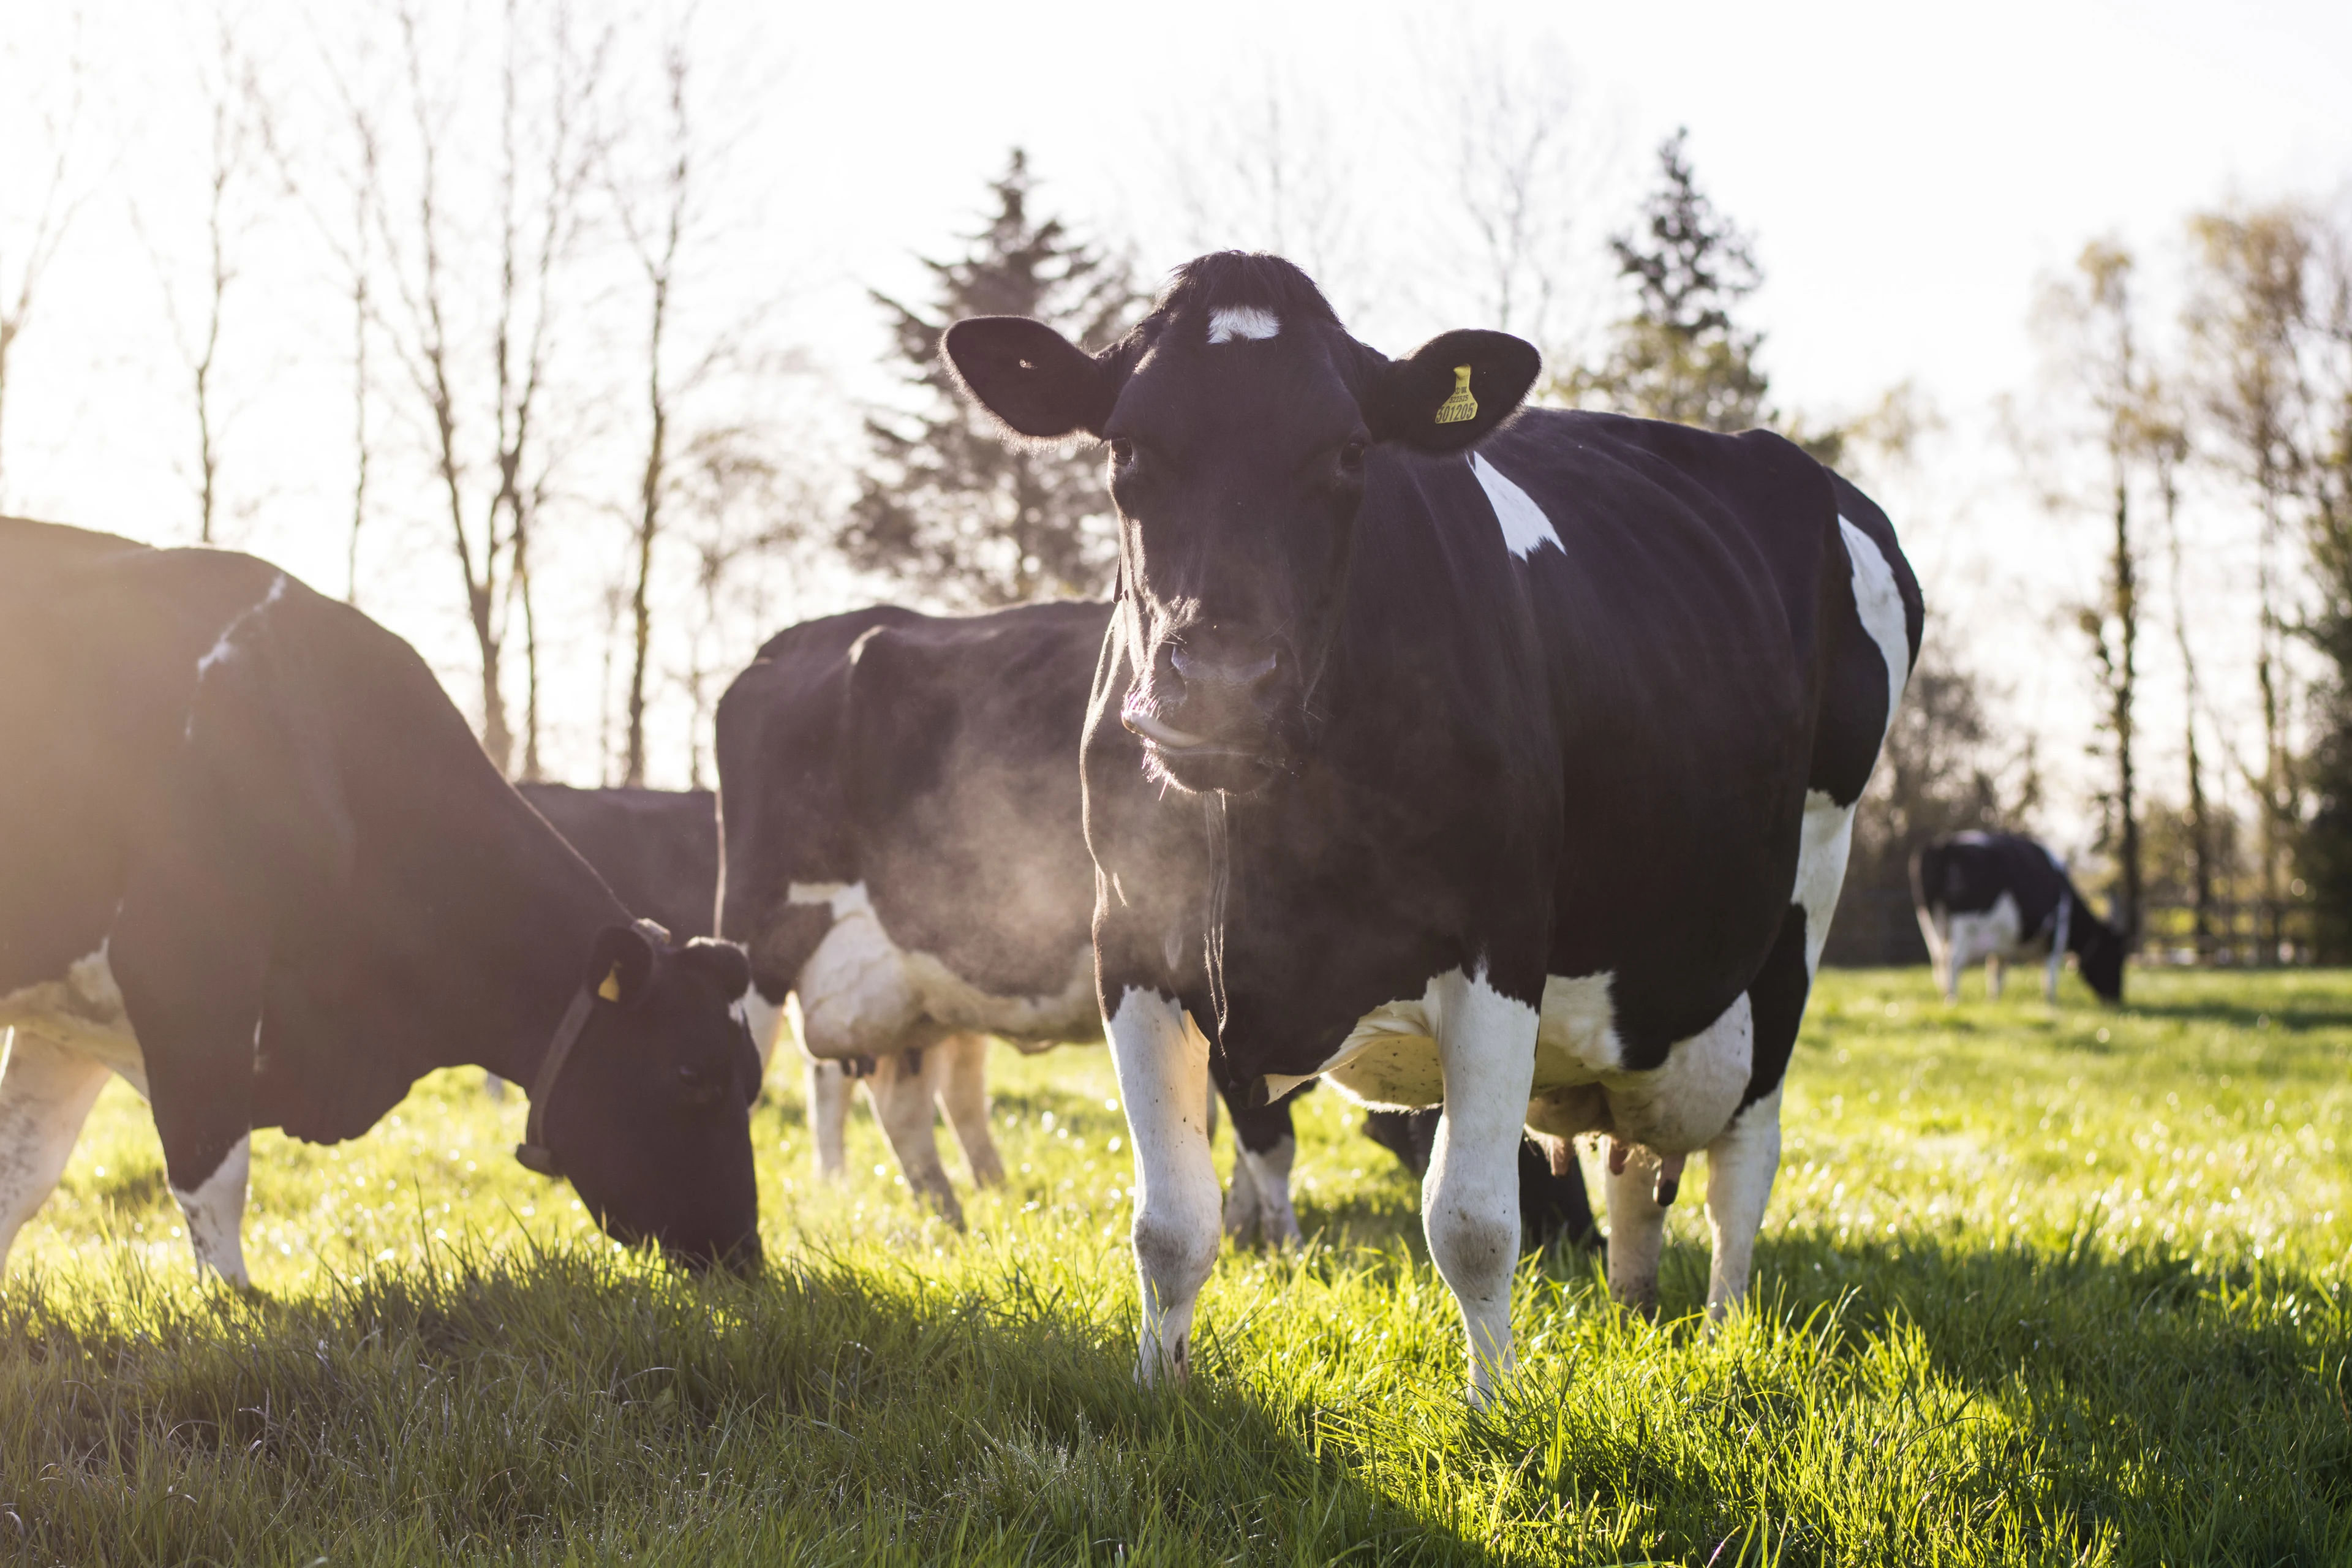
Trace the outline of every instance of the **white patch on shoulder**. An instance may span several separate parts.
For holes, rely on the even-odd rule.
[[[1906,617],[1891,563],[1869,536],[1841,515],[1839,522],[1852,565],[1852,589],[1861,624],[1878,647],[1886,668],[1889,684],[1886,715],[1890,725],[1910,673]]]
[[[249,1135],[238,1138],[215,1171],[191,1192],[171,1187],[188,1221],[190,1239],[200,1271],[209,1269],[237,1287],[249,1283],[241,1244],[241,1221],[247,1199],[250,1158]]]
[[[1280,325],[1278,315],[1269,310],[1254,306],[1219,307],[1211,312],[1207,342],[1212,345],[1225,343],[1238,338],[1257,341],[1271,340],[1278,335]]]
[[[1544,543],[1565,550],[1548,516],[1524,489],[1498,470],[1482,453],[1473,453],[1469,463],[1486,493],[1496,514],[1507,547],[1515,556],[1525,560]]]
[[[794,981],[800,1043],[813,1056],[826,1058],[887,1054],[901,1047],[906,1033],[925,1018],[951,1029],[1058,1043],[1098,1038],[1102,1022],[1096,1003],[1091,948],[1083,945],[1073,955],[1070,978],[1059,993],[1045,996],[998,996],[981,990],[932,954],[900,948],[885,931],[863,882],[845,886],[793,884],[793,902],[829,905],[835,921]]]
[[[196,684],[199,688],[215,667],[234,656],[236,651],[236,637],[247,623],[283,598],[289,580],[284,573],[278,573],[263,597],[234,616],[223,629],[214,645],[199,658],[196,668]],[[194,739],[195,717],[193,703],[183,731],[184,739]]]

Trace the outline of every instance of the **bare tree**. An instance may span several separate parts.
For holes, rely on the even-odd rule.
[[[1269,66],[1259,90],[1226,94],[1163,133],[1181,242],[1192,251],[1240,248],[1271,251],[1299,264],[1331,294],[1343,317],[1352,317],[1377,289],[1360,243],[1360,225],[1349,190],[1350,164],[1326,103],[1294,79],[1286,79]]]
[[[2298,429],[2308,400],[2299,361],[2300,341],[2306,328],[2312,241],[2305,215],[2290,205],[2252,212],[2200,215],[2190,223],[2199,265],[2198,291],[2189,319],[2200,355],[2203,412],[2219,438],[2223,465],[2253,491],[2258,509],[2256,678],[2264,739],[2261,770],[2243,770],[2258,802],[2259,879],[2270,928],[2264,950],[2274,958],[2282,944],[2284,885],[2293,831],[2303,813],[2293,728],[2294,671],[2287,648],[2292,618],[2284,556],[2284,534],[2305,467]]]
[[[512,768],[515,740],[501,679],[508,638],[520,614],[527,687],[522,777],[539,773],[537,638],[530,575],[536,503],[548,493],[547,444],[539,422],[551,379],[562,303],[558,284],[582,237],[592,175],[598,161],[591,113],[604,77],[610,31],[583,41],[562,0],[527,10],[520,0],[507,0],[499,68],[495,163],[490,174],[494,259],[484,268],[460,268],[467,226],[453,205],[451,160],[464,150],[456,94],[443,83],[414,0],[397,12],[415,187],[403,202],[381,181],[371,226],[390,288],[388,338],[425,417],[435,473],[479,661],[483,747],[502,771]],[[487,285],[488,385],[477,386],[466,371],[478,347],[465,336],[462,305],[478,304]],[[488,426],[487,484],[472,455],[477,426]]]
[[[2138,932],[2143,905],[2143,865],[2137,795],[2137,711],[2141,605],[2138,562],[2141,544],[2133,524],[2134,469],[2147,449],[2151,383],[2145,367],[2132,289],[2135,259],[2120,244],[2099,240],[2084,248],[2072,279],[2045,285],[2040,311],[2052,366],[2090,408],[2103,476],[2103,510],[2111,527],[2107,570],[2100,602],[2081,607],[2077,619],[2091,647],[2116,770],[2113,787],[2106,796],[2110,843],[2116,856],[2119,879],[2111,913],[2129,940]]]
[[[232,416],[220,393],[222,336],[230,292],[238,279],[242,243],[256,221],[249,190],[258,178],[268,144],[259,109],[265,99],[252,60],[240,47],[227,11],[216,8],[211,17],[211,52],[198,70],[199,89],[208,121],[204,184],[203,251],[192,300],[184,300],[173,247],[157,240],[134,206],[132,216],[156,270],[164,312],[188,384],[196,447],[188,477],[196,504],[199,542],[215,543],[220,517],[222,443]]]
[[[5,500],[5,417],[11,384],[12,352],[31,323],[46,277],[69,234],[85,196],[79,181],[87,68],[79,45],[79,14],[71,23],[75,40],[63,72],[16,96],[17,106],[38,124],[39,146],[13,150],[8,158],[9,178],[0,182],[0,500]],[[14,49],[8,49],[0,87],[24,68]],[[27,195],[29,205],[21,208],[9,197]]]

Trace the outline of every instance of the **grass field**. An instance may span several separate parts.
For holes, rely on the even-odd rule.
[[[1693,1196],[1674,1214],[1659,1325],[1622,1319],[1583,1254],[1528,1259],[1516,1310],[1525,1374],[1505,1408],[1467,1412],[1457,1319],[1420,1245],[1412,1185],[1328,1090],[1300,1102],[1303,1256],[1227,1255],[1204,1295],[1197,1380],[1166,1394],[1134,1388],[1124,1128],[1103,1051],[996,1058],[995,1121],[1012,1183],[968,1202],[969,1236],[926,1219],[897,1182],[868,1117],[854,1119],[850,1186],[814,1189],[795,1086],[781,1079],[755,1117],[771,1268],[756,1282],[678,1279],[596,1237],[565,1190],[512,1163],[523,1108],[488,1102],[472,1075],[429,1079],[370,1138],[332,1150],[257,1137],[247,1236],[259,1291],[243,1298],[197,1285],[143,1106],[110,1088],[58,1194],[21,1237],[0,1303],[0,1560],[72,1563],[2315,1563],[2352,1562],[2352,974],[2137,974],[2129,1010],[2099,1010],[2074,979],[2054,1012],[2031,983],[1946,1010],[1921,973],[1832,973],[1818,992],[1790,1079],[1786,1154],[1759,1254],[1758,1299],[1712,1339],[1699,1331],[1706,1232]]]

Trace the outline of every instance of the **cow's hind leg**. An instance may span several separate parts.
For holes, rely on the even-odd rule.
[[[1139,1377],[1147,1384],[1190,1374],[1191,1326],[1198,1292],[1213,1268],[1219,1249],[1220,1195],[1209,1140],[1208,1043],[1174,999],[1158,993],[1129,987],[1105,1025],[1131,1135],[1139,1189],[1132,1230],[1141,1301]]]
[[[986,1083],[989,1040],[984,1035],[967,1033],[949,1037],[931,1049],[940,1054],[943,1074],[940,1100],[965,1157],[976,1186],[1000,1185],[1004,1179],[1004,1166],[989,1129],[989,1103]]]
[[[1986,975],[1987,995],[1989,1000],[1998,1000],[2001,994],[2004,974],[2002,957],[1996,953],[1989,955],[1986,960]]]
[[[1662,1163],[1656,1154],[1643,1146],[1612,1143],[1604,1198],[1608,1219],[1607,1271],[1612,1296],[1620,1305],[1653,1317],[1657,1312],[1659,1265],[1663,1248],[1666,1208],[1655,1200]]]
[[[958,1230],[965,1226],[961,1206],[939,1153],[935,1131],[934,1100],[945,1077],[945,1059],[935,1048],[913,1047],[878,1059],[876,1071],[866,1081],[878,1120],[910,1189]]]
[[[5,1068],[0,1068],[0,1275],[4,1275],[15,1237],[53,1192],[108,1073],[102,1065],[74,1054],[47,1040],[18,1029],[6,1051]]]
[[[1770,1093],[1744,1108],[1709,1146],[1706,1205],[1711,1241],[1711,1261],[1707,1311],[1710,1321],[1718,1321],[1745,1296],[1748,1284],[1754,1247],[1777,1170],[1780,1149],[1780,1088],[1776,1086]]]
[[[1432,982],[1428,995],[1444,1087],[1444,1114],[1437,1131],[1423,1191],[1424,1226],[1432,1258],[1460,1305],[1467,1341],[1470,1398],[1482,1405],[1515,1367],[1510,1315],[1511,1283],[1519,1254],[1520,1228],[1517,1159],[1531,1089],[1538,1018],[1537,1010],[1455,969]]]
[[[1235,1170],[1233,1186],[1234,1196],[1250,1194],[1247,1219],[1263,1243],[1281,1249],[1297,1246],[1301,1233],[1290,1195],[1290,1176],[1297,1149],[1291,1108],[1287,1101],[1253,1108],[1228,1100],[1234,1129]],[[1239,1240],[1244,1233],[1235,1227],[1235,1205],[1228,1200],[1224,1228]]]
[[[845,1123],[853,1086],[843,1062],[804,1055],[806,1114],[813,1141],[813,1157],[819,1180],[836,1183],[845,1180]]]

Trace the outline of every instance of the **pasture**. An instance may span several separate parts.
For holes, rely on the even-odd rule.
[[[327,1150],[257,1134],[247,1236],[258,1292],[244,1298],[197,1285],[143,1106],[110,1087],[56,1197],[22,1237],[0,1306],[0,1558],[39,1563],[2313,1563],[2352,1558],[2352,973],[2136,973],[2128,1010],[2102,1011],[2072,976],[2054,1012],[2025,973],[1992,1005],[1974,975],[1948,1011],[1920,971],[1825,974],[1790,1069],[1785,1154],[1759,1248],[1756,1299],[1714,1338],[1698,1331],[1707,1254],[1696,1179],[1673,1215],[1659,1325],[1620,1318],[1584,1254],[1530,1258],[1519,1271],[1520,1385],[1499,1411],[1466,1411],[1455,1308],[1423,1254],[1412,1184],[1328,1090],[1300,1102],[1297,1201],[1312,1244],[1297,1258],[1227,1253],[1202,1299],[1202,1376],[1173,1394],[1135,1389],[1125,1133],[1104,1051],[995,1058],[995,1122],[1011,1184],[968,1199],[969,1236],[926,1218],[898,1183],[868,1115],[853,1118],[851,1186],[814,1191],[796,1084],[781,1065],[754,1121],[770,1269],[756,1282],[680,1279],[600,1237],[564,1189],[513,1163],[522,1099],[490,1103],[472,1073],[431,1078],[365,1140]]]

